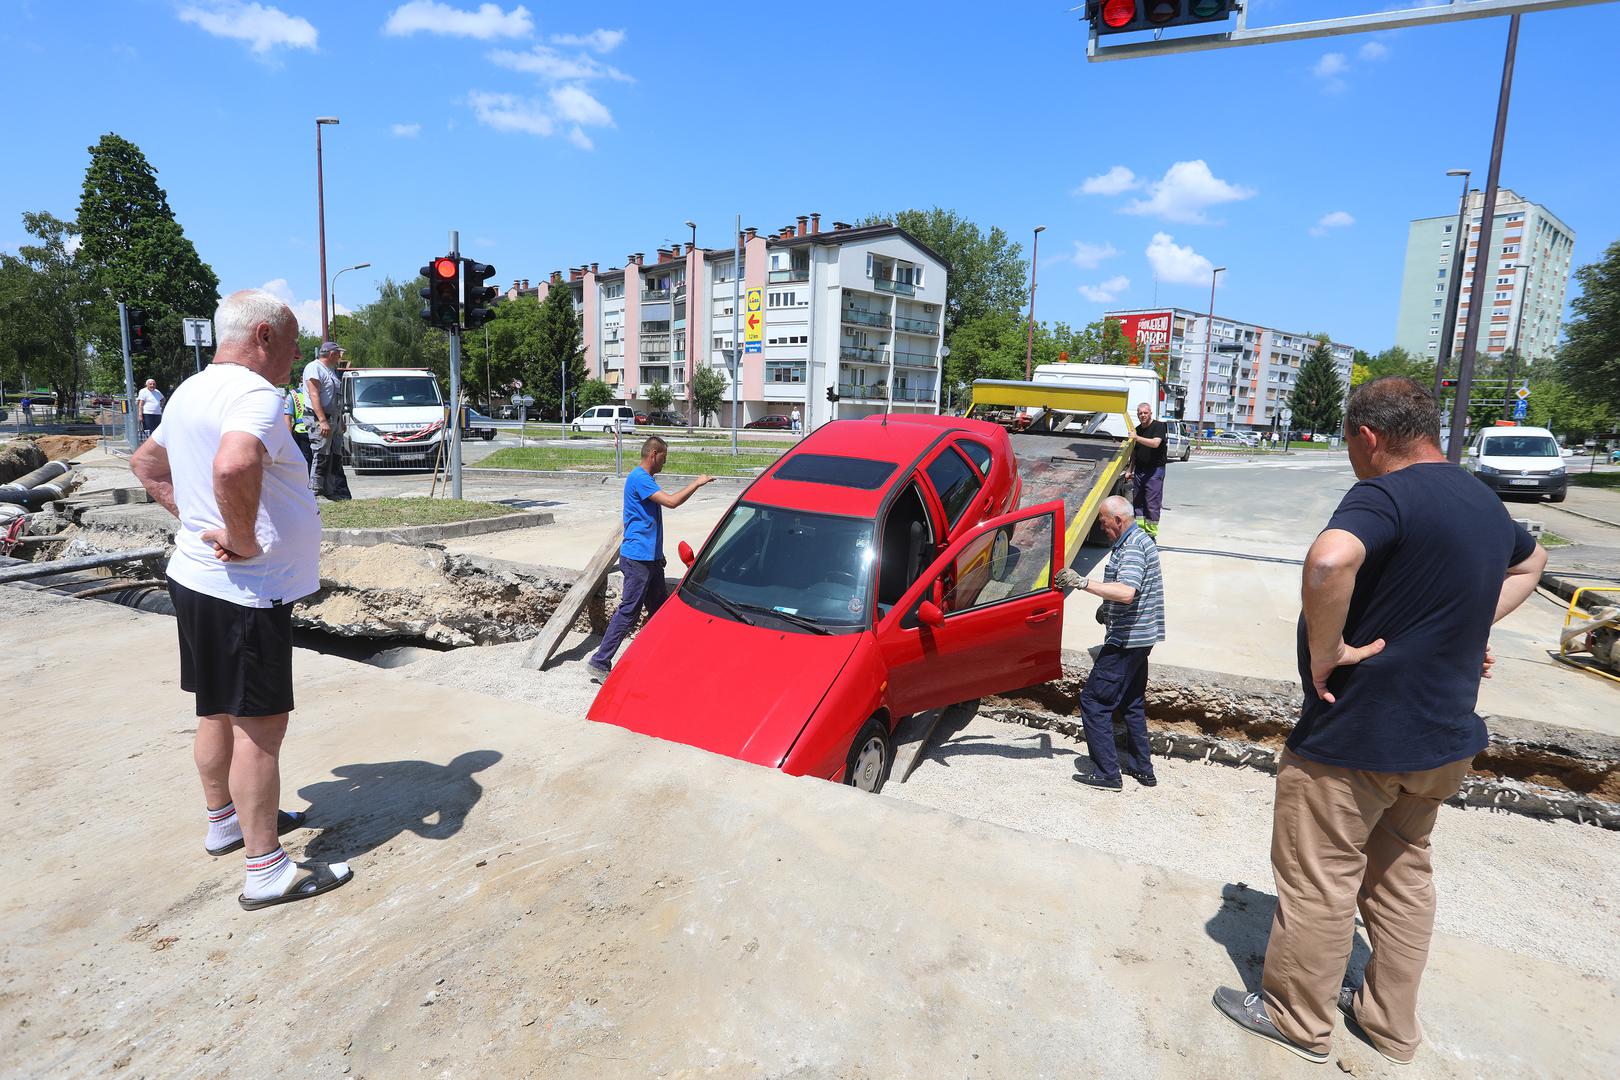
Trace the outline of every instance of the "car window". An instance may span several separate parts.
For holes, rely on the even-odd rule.
[[[1482,454],[1486,456],[1509,457],[1561,457],[1556,441],[1546,436],[1516,435],[1493,435],[1485,439]]]
[[[958,453],[947,447],[925,470],[943,505],[948,529],[953,528],[982,486],[982,482],[979,476]]]
[[[1041,513],[984,533],[963,548],[944,577],[942,611],[948,614],[986,606],[1045,590],[1050,586],[1050,570],[1054,545],[1052,513]]]
[[[982,474],[988,476],[993,458],[990,448],[974,440],[968,439],[961,439],[955,445],[969,458]]]

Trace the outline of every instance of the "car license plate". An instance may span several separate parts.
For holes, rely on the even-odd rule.
[[[1536,478],[1514,478],[1509,481],[1510,485],[1517,486],[1536,486],[1541,482]]]

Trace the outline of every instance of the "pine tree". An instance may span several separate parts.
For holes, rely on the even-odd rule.
[[[537,407],[547,413],[557,410],[568,419],[569,410],[562,398],[563,369],[566,364],[569,398],[573,398],[586,379],[581,324],[574,307],[572,291],[559,275],[553,277],[545,299],[540,305],[532,337],[534,342],[524,392],[535,397]]]
[[[101,365],[122,365],[116,301],[145,308],[153,349],[151,358],[159,384],[171,388],[194,370],[192,352],[183,342],[181,319],[187,317],[211,318],[219,302],[218,276],[201,258],[175,218],[164,190],[158,186],[154,169],[136,145],[110,132],[91,148],[77,217],[82,242],[78,255],[103,296],[88,325]]]
[[[1345,390],[1326,339],[1319,340],[1302,362],[1290,400],[1293,426],[1309,430],[1314,434],[1336,432],[1342,420]]]

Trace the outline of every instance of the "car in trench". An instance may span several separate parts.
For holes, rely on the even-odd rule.
[[[996,424],[951,416],[890,416],[828,422],[809,434],[748,486],[718,523],[698,553],[679,545],[688,572],[659,611],[641,629],[605,680],[588,718],[764,766],[877,791],[889,776],[896,725],[907,716],[1051,680],[1061,673],[1062,593],[1054,581],[1065,557],[1064,507],[1060,501],[1020,509],[1021,484],[1010,439]]]

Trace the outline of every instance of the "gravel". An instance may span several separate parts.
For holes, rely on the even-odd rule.
[[[556,715],[577,717],[583,722],[600,686],[592,681],[585,659],[601,638],[572,632],[563,639],[553,660],[544,672],[522,667],[523,658],[531,644],[527,641],[455,650],[424,657],[397,670],[408,677],[539,706]]]

